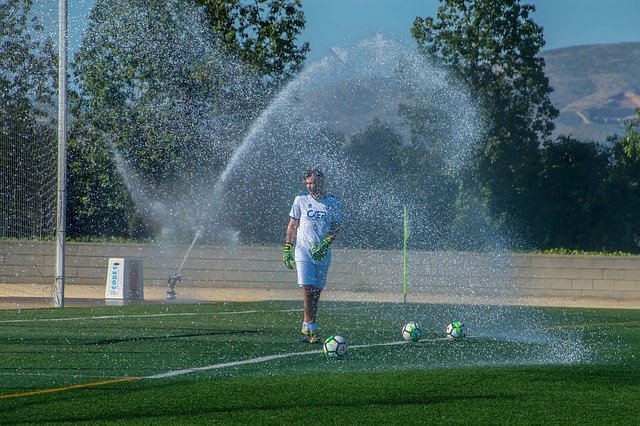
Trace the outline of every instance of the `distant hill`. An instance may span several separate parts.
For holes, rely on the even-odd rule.
[[[609,136],[615,134],[624,135],[624,121],[632,116],[636,108],[640,107],[640,42],[578,46],[551,50],[542,52],[546,63],[545,72],[554,91],[551,95],[552,102],[560,111],[560,115],[556,120],[556,134],[572,135],[580,139],[590,139],[602,142]]]
[[[604,143],[608,136],[625,134],[624,122],[634,114],[635,109],[640,107],[640,42],[578,46],[542,51],[546,63],[545,72],[553,89],[551,100],[561,113],[555,122],[554,138],[560,135],[571,135],[581,140],[592,140]],[[352,134],[377,118],[391,124],[398,122],[397,111],[398,99],[385,103],[384,99],[389,93],[376,94],[382,88],[390,88],[392,84],[379,78],[370,80],[344,81],[314,93],[312,97],[315,103],[325,105],[332,116],[323,118],[335,123],[341,131]],[[345,103],[336,101],[347,97],[353,102]]]

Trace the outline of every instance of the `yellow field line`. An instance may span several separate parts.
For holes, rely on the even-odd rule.
[[[0,399],[4,399],[45,394],[70,390],[93,387],[134,380],[138,380],[138,377],[126,377],[122,378],[104,381],[87,383],[68,386],[59,388],[45,389],[36,391],[13,394],[0,395]]]

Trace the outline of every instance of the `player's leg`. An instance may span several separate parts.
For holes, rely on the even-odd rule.
[[[313,262],[303,261],[298,261],[296,264],[298,279],[298,284],[302,292],[303,304],[303,319],[300,338],[300,341],[308,343],[311,335],[310,324],[310,305],[312,302],[309,293],[309,287],[313,285],[315,280],[315,268]]]
[[[297,262],[298,274],[298,282],[302,291],[303,299],[303,321],[300,340],[304,342],[313,343],[319,343],[318,327],[316,321],[317,312],[320,295],[326,283],[326,272],[328,268],[322,265],[317,265],[313,262]]]
[[[317,310],[319,302],[321,291],[322,293],[322,288],[316,286],[308,285],[304,287],[304,321],[310,324],[315,324],[316,322]]]
[[[312,285],[301,285],[303,296],[303,320],[300,341],[308,343],[319,343],[318,327],[316,321],[317,310],[322,288]]]
[[[317,313],[321,294],[323,289],[326,285],[326,281],[328,269],[328,264],[320,265],[314,263],[314,276],[313,280],[315,284],[312,286],[308,286],[307,291],[307,304],[306,315],[307,313],[309,332],[311,337],[309,339],[311,343],[320,343],[320,336],[318,331],[317,318]]]

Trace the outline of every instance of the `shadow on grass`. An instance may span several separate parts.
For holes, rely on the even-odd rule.
[[[170,334],[158,336],[138,336],[123,338],[98,340],[84,343],[84,345],[104,345],[128,342],[153,341],[176,339],[182,338],[206,336],[225,335],[237,335],[242,334],[247,335],[260,333],[262,331],[256,330],[246,330],[242,331],[234,330],[227,330],[225,331],[220,331],[200,332],[176,334]]]

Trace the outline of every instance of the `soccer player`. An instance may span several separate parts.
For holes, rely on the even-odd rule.
[[[316,315],[321,292],[326,284],[327,274],[331,260],[331,245],[340,231],[342,219],[341,205],[338,198],[324,193],[324,174],[319,169],[310,169],[304,175],[304,181],[307,191],[295,197],[290,213],[290,218],[285,234],[283,261],[289,269],[297,268],[298,284],[302,290],[304,313],[300,341],[310,343],[321,343],[316,322]],[[295,257],[292,251],[295,242]]]

